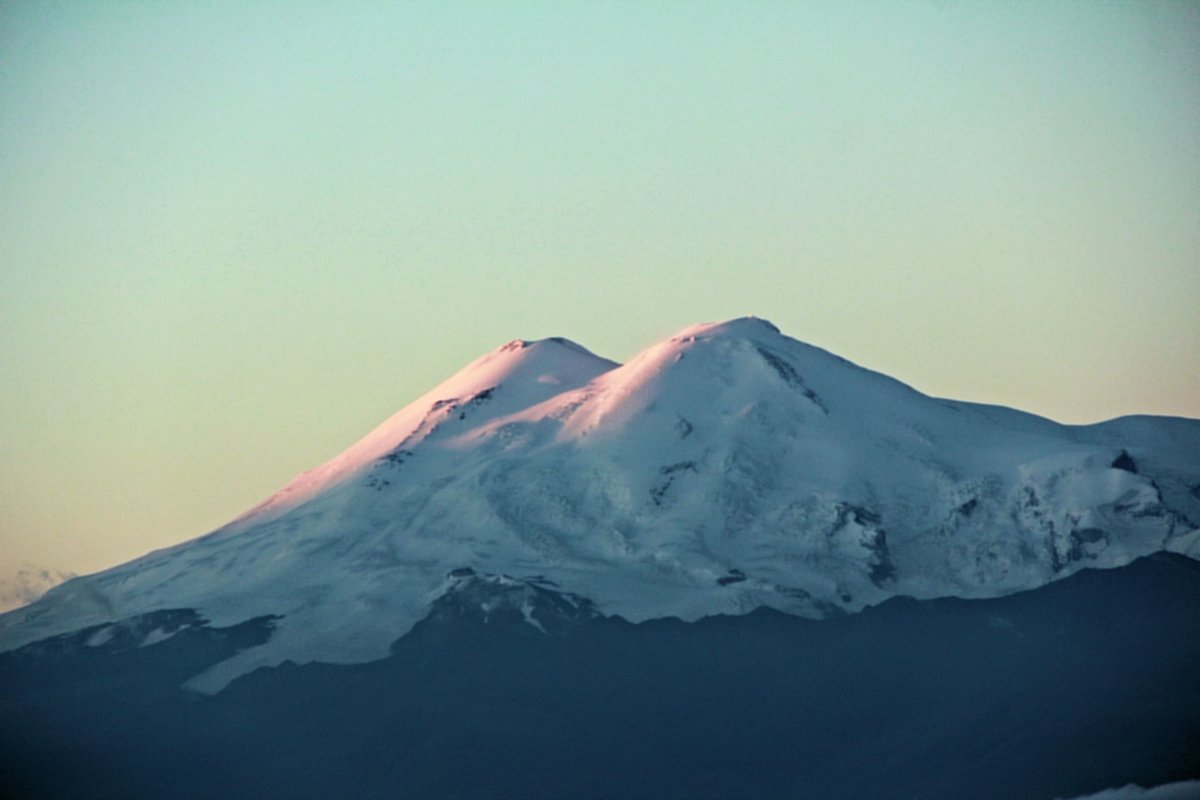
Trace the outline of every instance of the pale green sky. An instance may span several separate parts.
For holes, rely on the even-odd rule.
[[[686,324],[754,313],[789,333],[938,395],[1014,406],[1072,423],[1140,412],[1200,417],[1200,7],[1192,2],[556,3],[0,2],[0,576],[22,563],[89,572],[208,531],[339,450],[466,362],[512,338],[564,335],[617,360]]]

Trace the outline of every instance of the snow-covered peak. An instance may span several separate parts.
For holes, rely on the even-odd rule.
[[[772,339],[782,336],[780,329],[768,320],[754,316],[745,316],[721,322],[698,323],[685,328],[670,338],[675,339],[700,338],[718,338],[722,337],[755,339],[760,338]]]
[[[756,318],[742,318],[723,323],[690,326],[679,333],[642,351],[627,363],[600,376],[574,402],[582,401],[566,427],[567,434],[577,436],[596,431],[620,434],[624,427],[646,414],[667,411],[685,419],[735,414],[779,391],[797,390],[819,409],[820,401],[805,385],[786,350],[805,346],[782,335],[772,324]]]
[[[498,417],[511,414],[582,385],[618,365],[614,362],[596,355],[562,336],[530,341],[516,338],[475,360],[424,395],[411,402],[337,457],[300,475],[275,494],[237,519],[230,529],[243,530],[249,521],[259,521],[297,506],[324,489],[351,476],[390,452],[418,446],[434,429],[446,422],[458,422],[476,426]]]
[[[1165,549],[1200,557],[1200,421],[1138,417],[1085,428],[1066,426],[1015,410],[933,398],[891,378],[789,337],[762,319],[744,318],[688,327],[618,365],[563,339],[515,340],[476,360],[406,407],[335,459],[301,476],[267,502],[213,534],[53,589],[36,604],[0,618],[0,650],[49,635],[161,609],[195,608],[219,626],[271,614],[279,620],[267,644],[247,650],[194,679],[195,688],[214,692],[242,673],[287,660],[363,661],[379,658],[444,594],[447,571],[469,569],[478,575],[536,575],[595,603],[596,611],[634,619],[744,612],[763,605],[811,617],[856,610],[894,595],[987,597],[1042,585],[1086,566],[1120,566],[1141,555]]]

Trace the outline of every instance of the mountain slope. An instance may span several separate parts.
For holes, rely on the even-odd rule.
[[[905,385],[785,336],[766,321],[749,318],[689,328],[618,366],[564,340],[506,344],[402,410],[344,454],[304,475],[238,520],[212,534],[54,589],[35,605],[0,617],[0,648],[161,609],[193,608],[221,627],[268,615],[278,618],[270,639],[194,676],[190,686],[210,693],[257,667],[289,661],[351,663],[383,658],[443,590],[446,572],[459,568],[520,577],[537,574],[627,620],[743,613],[763,605],[812,618],[854,611],[896,595],[990,597],[1043,585],[1087,566],[1115,567],[1160,549],[1200,556],[1200,421],[1141,417],[1076,428],[1012,410],[930,398]]]
[[[1052,800],[1134,782],[1150,786],[1200,775],[1200,562],[1159,553],[1114,570],[1085,570],[1043,588],[995,599],[890,600],[856,614],[817,622],[763,609],[742,616],[632,623],[598,614],[586,601],[545,583],[464,572],[451,576],[423,619],[380,660],[358,665],[289,664],[248,674],[214,697],[199,697],[178,688],[187,675],[267,636],[277,620],[260,619],[222,630],[189,611],[165,611],[52,639],[0,655],[0,787],[16,798],[257,798],[696,798],[773,797]]]

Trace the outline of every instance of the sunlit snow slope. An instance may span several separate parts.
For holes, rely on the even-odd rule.
[[[519,577],[537,575],[594,602],[598,611],[633,619],[743,612],[764,605],[811,617],[852,611],[894,595],[986,597],[1041,585],[1086,566],[1117,566],[1159,549],[1200,556],[1200,420],[1130,416],[1094,426],[1067,426],[1009,409],[936,399],[784,335],[767,321],[747,318],[689,328],[619,366],[565,340],[515,341],[482,358],[407,407],[336,459],[307,473],[231,524],[203,537],[57,588],[33,605],[0,617],[0,649],[157,609],[193,608],[220,626],[271,613],[281,617],[273,638],[192,679],[194,688],[213,692],[241,673],[285,660],[351,662],[381,658],[446,588],[448,572],[462,567]]]

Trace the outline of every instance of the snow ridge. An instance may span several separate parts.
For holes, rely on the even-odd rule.
[[[193,608],[219,626],[271,614],[278,617],[272,638],[193,679],[192,688],[216,692],[241,673],[287,660],[345,663],[378,659],[445,593],[447,571],[468,568],[481,575],[536,575],[595,604],[596,611],[637,620],[746,612],[762,605],[815,618],[857,610],[895,595],[989,597],[1038,586],[1086,567],[1115,567],[1160,549],[1200,557],[1200,420],[1126,417],[1096,426],[1065,426],[1015,410],[937,399],[791,338],[763,319],[747,318],[690,327],[618,365],[564,339],[515,340],[482,357],[390,418],[343,454],[305,474],[235,521],[211,534],[52,590],[34,606],[0,617],[0,648],[164,608]]]

